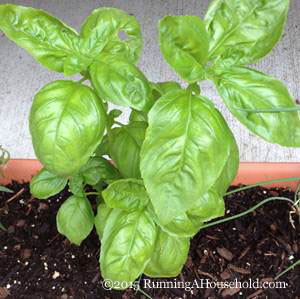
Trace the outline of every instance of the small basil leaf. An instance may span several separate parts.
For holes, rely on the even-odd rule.
[[[48,171],[47,169],[43,168],[38,174],[33,177],[31,182],[30,183],[30,191],[32,195],[36,198],[41,199],[46,199],[58,193],[64,189],[67,183],[67,179],[54,174]]]
[[[247,109],[275,109],[279,107],[293,108],[297,107],[294,101],[290,95],[287,89],[281,82],[270,77],[260,72],[248,68],[238,67],[234,67],[229,70],[223,70],[219,69],[218,73],[218,77],[215,81],[218,90],[226,105],[233,115],[243,124],[254,133],[270,142],[290,147],[300,147],[300,119],[297,111],[293,112],[269,113],[254,113],[240,110],[236,108]]]
[[[150,277],[175,277],[179,275],[187,259],[190,245],[189,238],[180,238],[171,236],[163,231],[159,230],[157,239],[155,244],[155,248],[150,261],[147,265],[144,274]]]
[[[149,123],[146,133],[146,137],[141,150],[141,174],[152,203],[161,223],[165,225],[172,221],[176,216],[194,207],[197,199],[205,194],[213,185],[220,174],[230,154],[230,141],[223,137],[228,135],[229,129],[220,113],[204,98],[194,96],[185,90],[168,93],[157,101],[148,115]]]
[[[31,110],[30,117],[30,129],[33,145],[36,155],[46,168],[54,174],[61,176],[73,176],[78,173],[81,167],[86,163],[101,141],[104,131],[106,123],[105,113],[99,99],[93,91],[88,87],[72,81],[56,81],[47,85],[40,91],[35,96]]]
[[[120,60],[115,57],[110,56],[99,62],[96,62],[91,65],[90,70],[91,78],[93,85],[101,98],[106,101],[111,102],[116,105],[134,108],[134,109],[148,111],[152,106],[153,100],[150,85],[143,73],[134,65],[124,60]]]
[[[282,34],[288,11],[289,0],[271,0],[267,1],[263,0],[214,0],[211,4],[205,17],[206,24],[206,28],[210,38],[209,49],[209,58],[215,60],[220,60],[220,64],[227,65],[238,65],[253,64],[270,52],[280,38]]]
[[[87,164],[82,167],[80,171],[80,173],[84,179],[85,183],[91,185],[95,185],[101,180],[107,181],[110,182],[120,178],[120,175],[118,171],[110,162],[105,159],[101,157],[92,157],[87,163]]]
[[[160,47],[162,54],[170,66],[185,80],[189,82],[195,82],[205,78],[205,67],[208,56],[208,38],[204,22],[199,18],[195,16],[165,16],[159,23]]]
[[[91,205],[87,199],[83,197],[73,195],[66,200],[61,206],[57,214],[57,227],[58,231],[69,239],[69,241],[79,246],[83,240],[90,234],[94,225],[94,214]]]
[[[140,54],[142,46],[142,39],[140,26],[135,17],[131,16],[120,10],[115,8],[98,8],[93,11],[91,15],[87,17],[81,28],[81,48],[83,53],[95,58],[101,58],[101,53],[108,53],[117,56],[121,56],[125,59],[133,63],[136,63]]]
[[[114,182],[107,187],[102,193],[103,198],[108,207],[113,208],[118,208],[127,211],[132,211],[142,209],[148,204],[149,200],[146,190],[143,184],[142,180],[132,179],[125,179],[119,180]]]
[[[145,137],[145,132],[148,125],[144,122],[131,122],[130,124],[121,127],[113,128],[111,132],[111,137],[109,140],[110,145],[109,146],[110,156],[115,162],[122,176],[126,178],[140,178],[140,153],[141,147]]]
[[[15,192],[10,189],[6,187],[0,185],[0,191],[10,193],[12,193]]]
[[[65,65],[67,65],[66,74],[68,75],[76,73],[73,68],[70,67],[69,59],[80,61],[80,64],[85,63],[86,58],[80,54],[78,48],[80,38],[76,31],[71,28],[57,19],[49,15],[42,10],[26,7],[7,4],[7,5],[0,5],[0,29],[4,32],[7,37],[26,50],[38,61],[47,68],[59,72],[65,72]],[[75,63],[76,71],[78,67]]]
[[[69,180],[69,186],[71,193],[73,193],[75,195],[83,196],[84,188],[84,180],[82,176],[81,175],[77,175],[73,177]]]
[[[100,203],[97,208],[97,214],[95,217],[95,224],[96,230],[100,240],[101,241],[106,223],[109,216],[113,210],[114,209],[109,208],[106,204],[102,203]]]
[[[122,113],[122,111],[117,109],[113,109],[115,110],[111,110],[108,115],[107,120],[107,125],[110,127],[112,127],[115,121],[115,118],[118,118]]]
[[[150,215],[146,210],[141,210],[128,212],[117,209],[113,209],[107,218],[101,243],[100,262],[101,273],[104,279],[109,279],[113,282],[112,287],[120,289],[124,289],[128,287],[128,284],[122,284],[121,282],[131,283],[142,274],[152,255],[157,235],[157,228]],[[113,283],[117,281],[121,283],[120,284]]]

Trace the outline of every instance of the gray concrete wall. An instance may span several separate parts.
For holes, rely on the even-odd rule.
[[[144,37],[144,50],[139,65],[151,81],[179,80],[175,74],[162,59],[157,41],[157,21],[165,15],[194,15],[203,16],[208,4],[209,0],[133,0],[125,1],[117,0],[105,1],[87,0],[83,1],[75,0],[57,0],[39,1],[25,0],[21,1],[13,0],[0,0],[0,4],[9,3],[35,7],[44,9],[78,30],[82,22],[92,9],[102,6],[117,7],[135,15],[141,23]],[[61,78],[60,74],[50,72],[35,62],[31,56],[11,42],[0,31],[0,143],[10,151],[13,157],[24,158],[34,158],[27,121],[33,96],[42,86],[50,81]],[[299,19],[300,13],[300,0],[293,0],[291,4],[286,31],[283,38],[270,55],[258,64],[257,68],[285,82],[294,97],[300,99],[300,23]],[[242,161],[300,161],[300,149],[290,149],[267,143],[257,138],[241,125],[230,115],[210,83],[205,83],[202,87],[202,93],[213,99],[228,121],[238,142]],[[122,109],[125,111],[121,121],[126,122],[128,115],[128,109]]]

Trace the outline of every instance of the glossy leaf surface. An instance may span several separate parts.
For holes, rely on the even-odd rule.
[[[161,223],[165,225],[172,221],[177,216],[194,207],[198,198],[204,195],[213,185],[220,174],[230,154],[230,141],[226,137],[229,130],[222,116],[205,98],[193,96],[188,92],[184,90],[166,94],[158,100],[149,113],[149,126],[147,130],[141,153],[141,171],[148,194]]]
[[[205,17],[206,24],[206,28],[210,38],[209,49],[209,58],[219,60],[219,63],[225,65],[240,65],[251,64],[256,62],[270,52],[280,38],[282,34],[288,11],[289,0],[214,0],[211,4]]]
[[[132,211],[139,210],[145,208],[149,201],[149,199],[144,186],[142,180],[132,179],[125,179],[116,181],[108,186],[102,193],[103,198],[108,207],[112,208],[116,208],[127,211]]]
[[[57,217],[57,228],[59,232],[67,237],[69,241],[79,246],[83,240],[89,235],[94,225],[94,214],[91,205],[87,199],[83,197],[74,195],[68,198],[61,206],[58,212]]]
[[[82,167],[80,171],[80,173],[83,177],[85,182],[90,185],[95,185],[101,180],[107,181],[109,182],[117,179],[121,177],[118,171],[110,162],[105,159],[101,157],[92,157],[87,163],[87,164]]]
[[[122,57],[132,63],[136,63],[140,54],[142,43],[141,31],[140,26],[135,17],[129,15],[121,10],[114,8],[100,8],[93,10],[91,15],[87,17],[81,28],[81,33],[82,41],[81,46],[87,54],[95,58],[101,58],[101,55],[109,53],[114,56]]]
[[[47,169],[43,168],[38,174],[33,177],[30,183],[30,193],[35,197],[39,199],[46,199],[58,193],[64,189],[66,185],[68,180],[66,178],[58,176],[48,171]]]
[[[27,7],[12,5],[0,5],[0,29],[4,32],[7,37],[26,50],[45,67],[58,72],[64,72],[66,66],[67,71],[67,75],[77,73],[73,69],[75,59],[77,64],[76,68],[81,69],[78,65],[86,63],[86,59],[79,51],[79,42],[80,38],[76,31],[60,21],[41,10]]]
[[[260,72],[247,68],[239,67],[235,67],[228,70],[219,70],[218,77],[215,81],[219,92],[223,99],[226,105],[234,116],[243,124],[254,133],[272,143],[276,143],[283,146],[296,147],[300,147],[300,121],[298,112],[264,113],[255,113],[238,110],[239,108],[246,109],[269,109],[281,107],[296,107],[295,103],[285,86],[281,82],[270,77]]]
[[[132,122],[128,125],[122,126],[123,127],[113,128],[111,132],[111,138],[109,141],[110,145],[109,149],[111,158],[114,160],[122,176],[126,178],[140,178],[140,152],[145,136],[145,132],[148,125],[144,122]]]
[[[101,141],[105,127],[105,113],[99,100],[92,90],[88,87],[72,81],[56,81],[47,85],[40,91],[35,96],[30,115],[30,130],[32,137],[33,146],[37,157],[47,169],[55,174],[62,176],[72,176],[79,172],[80,168],[86,163]]]
[[[109,279],[113,281],[126,282],[132,282],[141,275],[150,259],[153,252],[157,234],[157,229],[155,224],[146,210],[128,212],[117,209],[113,209],[112,213],[108,216],[104,230],[100,256],[100,266],[102,275],[104,279]],[[127,288],[128,286],[122,284],[123,288]]]
[[[147,276],[152,277],[175,277],[179,275],[187,259],[189,250],[189,238],[180,238],[171,236],[161,230],[159,230],[157,239],[155,245],[154,253],[152,254],[150,262],[148,263],[144,272]]]
[[[119,60],[111,55],[102,60],[103,61],[93,63],[90,68],[91,80],[99,96],[104,100],[120,106],[130,107],[137,110],[144,110],[146,111],[150,109],[153,103],[150,85],[143,73],[134,65],[124,60]]]
[[[105,203],[102,203],[98,205],[97,210],[97,214],[95,217],[95,224],[96,230],[100,240],[102,239],[105,225],[109,216],[113,210],[114,209],[109,208]]]
[[[160,48],[164,57],[170,66],[185,80],[189,82],[193,82],[201,80],[205,78],[205,65],[208,57],[208,38],[204,22],[196,16],[165,16],[159,23]]]

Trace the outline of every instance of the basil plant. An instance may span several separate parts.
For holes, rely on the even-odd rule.
[[[68,79],[55,81],[46,85],[35,95],[30,115],[30,130],[35,153],[44,167],[32,180],[30,187],[32,195],[40,199],[46,199],[58,193],[68,185],[72,195],[61,206],[57,215],[57,230],[78,246],[95,227],[101,241],[100,265],[102,276],[115,282],[112,287],[123,290],[143,273],[151,277],[173,277],[179,274],[187,258],[190,240],[207,221],[224,215],[224,194],[236,175],[239,163],[239,153],[235,139],[226,122],[211,100],[201,95],[199,83],[205,80],[212,80],[229,110],[247,128],[267,141],[289,147],[300,147],[300,123],[297,106],[286,88],[280,81],[247,66],[256,62],[270,52],[282,35],[288,11],[289,0],[213,0],[203,20],[195,16],[165,16],[159,23],[159,44],[164,59],[188,85],[186,89],[176,82],[150,82],[136,65],[142,48],[142,39],[140,26],[135,17],[115,8],[101,8],[94,10],[82,25],[79,33],[59,20],[41,10],[13,5],[0,5],[0,29],[7,37],[26,50],[39,62],[50,70],[64,73],[65,77],[80,74],[84,79],[77,81]],[[115,121],[122,111],[116,110],[108,111],[108,103],[131,108],[130,122],[125,125]],[[97,195],[97,211],[96,216],[85,191],[90,184]]]

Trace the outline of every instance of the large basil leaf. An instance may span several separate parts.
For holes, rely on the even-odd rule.
[[[227,65],[235,65],[251,64],[256,62],[270,52],[280,38],[283,31],[288,12],[289,0],[214,0],[210,6],[205,17],[206,27],[210,38],[209,49],[209,58],[220,60],[220,63]]]
[[[87,58],[79,53],[79,36],[76,31],[69,27],[65,24],[41,10],[32,8],[13,5],[0,5],[0,29],[4,32],[7,37],[26,50],[38,61],[47,68],[59,72],[64,72],[66,69],[66,75],[71,75],[83,69],[80,66],[85,65]],[[76,70],[72,69],[76,66]]]
[[[208,56],[208,38],[204,22],[199,18],[195,16],[165,16],[159,23],[160,45],[161,52],[166,60],[175,71],[185,80],[189,82],[195,82],[205,78],[205,66]]]
[[[30,117],[30,129],[33,145],[36,155],[46,168],[51,172],[60,176],[72,176],[78,172],[82,166],[86,163],[101,141],[105,127],[105,113],[99,99],[90,88],[81,84],[71,81],[56,81],[47,85],[39,92],[35,96],[31,110]]]
[[[151,108],[153,103],[151,87],[145,76],[135,65],[123,60],[118,59],[112,56],[108,56],[100,62],[93,63],[90,68],[90,72],[92,83],[99,95],[103,100],[111,102],[116,105],[134,108],[134,109],[147,111]]]
[[[43,168],[38,174],[33,177],[31,182],[30,183],[30,191],[33,196],[39,199],[46,199],[58,193],[64,189],[66,185],[68,180],[67,179],[54,174],[48,171],[47,169]]]
[[[114,209],[109,208],[105,203],[100,203],[97,208],[97,214],[95,217],[95,227],[100,240],[102,239],[105,225],[109,216],[113,210]]]
[[[108,207],[113,208],[118,208],[127,211],[132,211],[141,209],[145,208],[148,203],[149,199],[144,186],[142,180],[132,179],[125,179],[116,181],[108,186],[102,193],[103,198]]]
[[[234,67],[229,70],[219,70],[218,74],[215,80],[216,86],[226,105],[234,116],[251,131],[270,142],[290,147],[300,147],[300,122],[298,112],[262,113],[256,113],[244,111],[238,109],[270,109],[296,107],[296,105],[285,86],[280,82],[260,72],[248,68],[238,67]]]
[[[123,127],[113,128],[111,132],[111,138],[109,138],[109,142],[110,146],[109,149],[111,158],[114,160],[122,176],[126,178],[140,178],[140,150],[145,137],[145,132],[148,125],[144,122],[132,122],[128,125],[122,126]]]
[[[83,197],[74,195],[68,198],[61,206],[57,214],[57,228],[59,232],[67,237],[69,241],[79,246],[83,240],[90,234],[94,225],[94,214],[91,205],[87,199]]]
[[[95,58],[100,58],[102,53],[108,53],[117,56],[121,56],[125,59],[133,63],[137,62],[142,46],[142,39],[140,26],[135,17],[131,16],[120,10],[115,8],[98,8],[92,12],[92,14],[86,19],[81,28],[81,51]]]
[[[87,163],[87,164],[82,167],[80,171],[80,173],[84,179],[85,183],[91,185],[95,185],[101,180],[103,180],[109,182],[113,181],[120,178],[120,175],[118,171],[110,162],[105,159],[101,157],[92,157]]]
[[[146,137],[141,150],[141,173],[148,193],[155,210],[161,223],[165,225],[172,221],[175,217],[196,206],[196,201],[211,188],[222,171],[230,153],[230,140],[227,135],[229,130],[222,116],[205,98],[193,96],[190,92],[183,90],[167,94],[159,99],[148,114],[149,126],[146,132]]]
[[[150,262],[148,263],[144,272],[147,276],[154,277],[175,277],[179,275],[187,259],[189,250],[189,238],[180,238],[171,236],[161,230],[159,230],[157,239],[155,245],[154,253],[152,254]]]
[[[157,234],[157,228],[150,215],[146,210],[141,210],[128,212],[117,209],[113,209],[107,218],[101,243],[100,264],[101,272],[104,279],[109,279],[113,282],[117,281],[130,283],[134,281],[137,277],[141,275],[150,259],[153,252]],[[121,284],[119,288],[127,288],[129,284],[125,285]],[[114,283],[112,287],[116,286]]]

